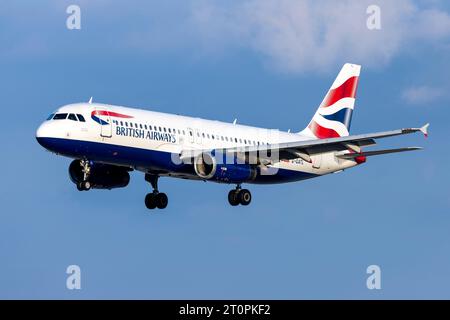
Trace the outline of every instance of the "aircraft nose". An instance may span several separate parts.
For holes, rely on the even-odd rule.
[[[49,133],[48,124],[44,122],[44,123],[41,124],[36,131],[36,139],[39,144],[45,148],[49,149],[48,148],[48,143],[46,142],[50,136]]]

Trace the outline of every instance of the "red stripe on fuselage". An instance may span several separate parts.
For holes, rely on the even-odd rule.
[[[313,121],[309,124],[309,128],[316,137],[320,139],[331,138],[340,137],[340,136],[335,130],[327,128],[320,126],[317,122]]]
[[[348,79],[338,87],[329,91],[327,95],[322,103],[320,107],[326,108],[332,105],[338,101],[344,98],[355,98],[356,94],[358,79],[357,75]]]
[[[123,118],[132,118],[134,117],[130,116],[114,112],[103,110],[96,110],[91,113],[94,115],[101,115],[114,117]]]

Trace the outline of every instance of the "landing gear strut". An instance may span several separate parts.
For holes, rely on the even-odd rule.
[[[228,193],[228,200],[231,206],[236,206],[240,204],[245,206],[250,204],[252,197],[250,191],[247,189],[241,189],[241,185],[237,185],[236,189],[232,190]]]
[[[159,176],[158,175],[150,174],[147,173],[145,176],[145,180],[149,182],[150,182],[151,185],[153,189],[153,193],[148,193],[145,198],[145,204],[148,209],[153,209],[157,208],[162,209],[166,208],[168,204],[168,198],[166,194],[164,193],[160,193],[158,190],[158,180]]]
[[[91,184],[89,181],[90,174],[91,170],[90,162],[87,160],[80,160],[80,165],[82,168],[83,176],[83,180],[77,183],[77,189],[80,191],[86,191],[90,190],[91,186]]]

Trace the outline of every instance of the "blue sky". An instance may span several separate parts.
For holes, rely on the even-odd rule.
[[[450,106],[450,6],[444,1],[333,1],[234,1],[224,4],[220,1],[2,1],[0,5],[0,95],[2,103],[2,172],[0,223],[0,298],[63,298],[213,299],[386,298],[450,298],[450,204],[448,146]],[[133,173],[129,188],[107,191],[78,192],[66,173],[70,160],[45,152],[34,140],[35,129],[57,106],[90,99],[102,102],[203,117],[270,128],[301,130],[307,123],[344,62],[363,64],[351,133],[373,132],[431,123],[429,140],[418,135],[382,140],[379,147],[424,145],[425,151],[371,158],[365,165],[342,173],[286,185],[250,186],[254,200],[249,207],[230,208],[226,199],[228,185],[162,179],[159,187],[169,195],[169,207],[163,212],[149,213],[142,200],[150,188],[142,174]],[[66,290],[66,268],[73,263],[82,267],[82,290]],[[382,30],[370,31],[366,28],[366,6],[375,3],[381,7]],[[382,290],[366,289],[366,268],[375,263],[382,269]],[[77,3],[81,9],[81,30],[66,29],[66,7]]]

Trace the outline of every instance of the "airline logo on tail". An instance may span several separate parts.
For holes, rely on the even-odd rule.
[[[114,112],[103,110],[95,110],[91,112],[91,119],[102,125],[108,125],[109,123],[97,116],[106,116],[113,117],[129,119],[127,118],[132,118],[134,117],[130,116]]]
[[[345,64],[341,70],[333,84],[329,90],[308,126],[308,128],[313,135],[320,139],[340,137],[349,135],[351,120],[354,107],[357,88],[360,71],[361,66],[352,64]]]

